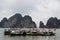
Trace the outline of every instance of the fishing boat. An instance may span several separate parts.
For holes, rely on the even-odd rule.
[[[8,31],[6,30],[4,32],[5,35],[17,36],[18,35],[19,36],[19,35],[30,35],[30,36],[33,36],[34,35],[34,36],[54,36],[56,33],[53,32],[53,31],[50,31],[50,28],[49,31],[42,31],[40,32],[40,31],[36,31],[40,29],[36,29],[34,30],[34,29],[31,30],[28,32],[25,29],[21,31],[21,30],[8,30]],[[33,31],[32,31],[33,30]]]

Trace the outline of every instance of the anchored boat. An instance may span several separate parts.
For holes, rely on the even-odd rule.
[[[24,35],[29,35],[32,36],[30,35],[34,36],[32,35],[37,36],[54,36],[56,34],[54,32],[49,30],[50,31],[39,31],[39,29],[34,28],[36,29],[29,29],[29,30],[28,32],[26,28],[26,31],[24,27],[23,31],[22,29],[18,30],[14,29],[10,30],[12,29],[6,30],[4,31],[4,35],[9,35],[13,36],[14,34],[14,36],[19,35],[17,36]]]

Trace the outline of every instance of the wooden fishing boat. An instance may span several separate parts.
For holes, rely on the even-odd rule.
[[[34,30],[35,31],[29,30],[31,31],[27,32],[24,30],[23,31],[17,30],[19,31],[13,30],[5,30],[4,32],[4,36],[5,35],[17,36],[18,34],[18,36],[22,35],[26,35],[35,36],[53,36],[57,33],[53,33],[55,32],[48,30],[50,31],[45,31],[43,32],[42,30],[42,32]]]

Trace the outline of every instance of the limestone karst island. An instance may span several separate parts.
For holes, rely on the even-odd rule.
[[[37,28],[36,23],[32,20],[31,16],[27,15],[24,16],[24,18],[21,14],[17,13],[16,14],[12,16],[8,19],[6,17],[1,20],[0,24],[0,28],[7,28],[9,29],[5,29],[4,34],[5,35],[35,35],[46,36],[50,36],[55,35],[54,31],[55,29],[56,31],[56,28],[60,28],[60,20],[55,17],[53,17],[49,18],[45,26],[44,23],[41,21],[40,20],[39,28]],[[54,30],[53,29],[54,27]]]

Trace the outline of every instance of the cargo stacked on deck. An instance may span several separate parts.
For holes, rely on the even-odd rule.
[[[45,29],[41,30],[36,28],[32,29],[34,28],[23,28],[19,30],[17,29],[12,28],[14,29],[10,29],[6,30],[5,28],[4,35],[12,35],[10,36],[15,35],[32,35],[45,36],[54,36],[56,34],[54,32],[49,29],[50,30]],[[47,31],[46,32],[46,30],[47,30]]]

